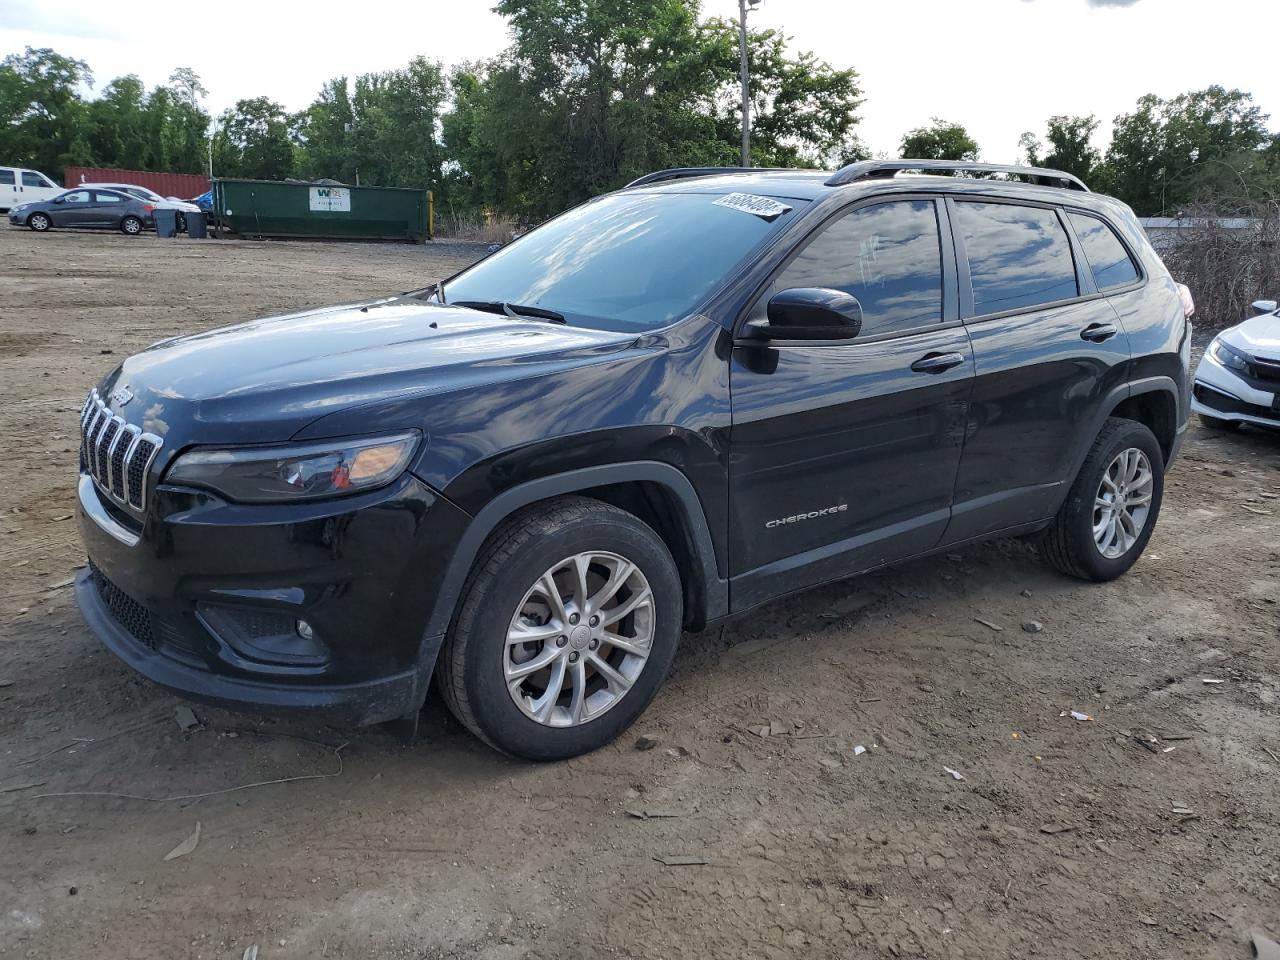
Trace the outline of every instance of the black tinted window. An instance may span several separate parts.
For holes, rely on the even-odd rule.
[[[1096,284],[1100,291],[1127,285],[1137,279],[1139,274],[1126,249],[1110,227],[1100,219],[1082,214],[1070,213],[1069,218],[1082,246]]]
[[[960,202],[956,204],[958,226],[968,257],[976,315],[997,313],[1078,296],[1073,257],[1067,236],[1054,210],[1008,204]]]
[[[53,186],[48,180],[39,174],[31,171],[22,171],[22,182],[24,186],[39,187],[43,187],[47,188]]]
[[[10,170],[0,169],[0,184],[13,185],[15,184],[15,176],[14,171]]]
[[[933,201],[897,201],[860,208],[832,223],[791,262],[773,284],[771,293],[800,286],[838,289],[857,297],[863,309],[863,336],[906,330],[942,321],[942,288],[939,229]]]

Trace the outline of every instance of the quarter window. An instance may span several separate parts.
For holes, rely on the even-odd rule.
[[[959,202],[954,205],[957,213],[957,227],[962,236],[969,265],[975,316],[1019,309],[1076,297],[1079,293],[1071,247],[1066,233],[1054,210],[1001,203]]]
[[[859,299],[863,313],[862,337],[904,331],[942,321],[942,285],[940,235],[934,201],[918,201],[896,201],[859,208],[830,224],[784,269],[771,286],[770,295],[790,288],[815,287],[842,290]]]
[[[1128,252],[1110,226],[1096,217],[1074,213],[1068,213],[1070,220],[1082,247],[1098,289],[1104,291],[1124,286],[1138,279],[1139,273]]]

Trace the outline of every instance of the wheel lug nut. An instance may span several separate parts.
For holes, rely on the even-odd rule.
[[[570,662],[577,662],[579,658],[579,654],[576,652],[572,652],[569,657]]]
[[[599,621],[599,616],[592,616],[589,621],[590,626],[594,627],[598,625]]]
[[[567,643],[569,639],[565,636],[562,635],[557,638],[556,642],[558,647],[564,647]]]
[[[577,624],[580,620],[578,613],[570,614],[569,621],[572,624]]]
[[[594,650],[599,646],[599,641],[595,639],[592,639],[589,644],[589,649]]]

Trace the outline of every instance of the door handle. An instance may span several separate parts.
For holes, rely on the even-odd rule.
[[[1082,339],[1093,342],[1100,343],[1113,337],[1118,333],[1118,329],[1114,324],[1108,323],[1092,323],[1082,330],[1080,335]]]
[[[965,361],[965,356],[960,353],[930,353],[912,363],[910,369],[916,372],[935,374],[940,373],[959,365]]]

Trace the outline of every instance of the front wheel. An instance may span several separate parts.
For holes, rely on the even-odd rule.
[[[594,750],[618,737],[651,702],[673,659],[682,623],[682,593],[678,571],[662,539],[637,517],[611,505],[581,497],[567,497],[527,510],[506,522],[485,542],[469,579],[458,617],[439,659],[439,683],[446,703],[462,724],[487,743],[509,754],[532,760],[559,760]]]
[[[28,217],[27,222],[30,229],[37,232],[44,232],[49,230],[52,224],[50,219],[46,214],[40,213],[33,213]]]
[[[127,216],[122,219],[120,226],[121,231],[128,235],[137,235],[141,233],[143,229],[143,223],[138,217],[132,216]]]
[[[1128,419],[1109,418],[1095,441],[1059,512],[1041,540],[1041,552],[1051,565],[1069,575],[1092,581],[1112,580],[1127,571],[1143,552],[1157,520],[1163,496],[1164,456],[1157,439],[1145,425]]]

